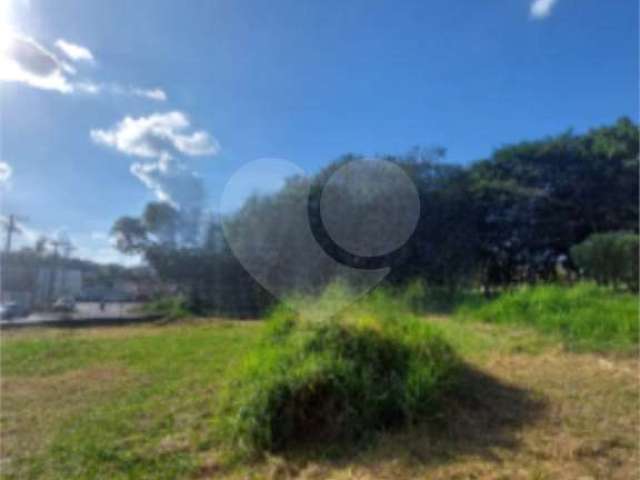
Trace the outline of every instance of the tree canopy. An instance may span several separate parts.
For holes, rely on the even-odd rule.
[[[551,280],[557,275],[559,261],[567,269],[577,271],[570,255],[570,250],[593,234],[615,231],[638,232],[638,126],[625,117],[614,124],[579,134],[569,131],[558,136],[506,146],[497,150],[488,158],[463,166],[444,163],[444,149],[413,149],[406,154],[380,157],[397,165],[413,180],[418,193],[421,213],[415,230],[406,243],[384,259],[393,270],[387,280],[398,284],[418,277],[430,284],[454,290],[462,286],[483,286],[487,289],[516,283]],[[297,252],[306,248],[304,235],[292,213],[301,205],[307,206],[308,221],[315,239],[324,252],[340,262],[359,268],[380,267],[380,257],[356,257],[344,251],[328,233],[320,212],[319,204],[328,181],[341,166],[364,157],[351,154],[338,159],[310,178],[292,177],[276,193],[250,197],[238,211],[224,219],[227,236],[266,265],[276,256],[284,254],[255,240],[266,237],[278,239],[275,245],[286,246],[286,256],[296,260],[279,262],[277,268],[264,273],[275,277],[283,288],[293,291],[332,277],[339,269],[323,265],[315,256]],[[214,290],[251,298],[253,307],[268,298],[239,264],[226,243],[220,222],[199,219],[199,234],[194,234],[195,218],[165,203],[150,203],[140,217],[122,217],[113,226],[118,248],[125,253],[143,253],[148,262],[161,276],[221,302]],[[333,225],[350,235],[371,235],[370,228],[345,215],[344,225]],[[378,179],[374,175],[358,180],[362,192],[376,191]],[[340,183],[330,186],[346,207],[354,200],[348,192],[335,192]]]

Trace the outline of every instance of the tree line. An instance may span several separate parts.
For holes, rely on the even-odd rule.
[[[405,154],[380,157],[399,166],[416,185],[421,213],[414,232],[405,244],[387,258],[392,270],[386,281],[397,285],[419,278],[428,285],[452,292],[466,288],[481,288],[487,293],[513,285],[587,276],[604,283],[622,283],[637,290],[638,178],[638,126],[626,117],[611,125],[576,134],[570,131],[557,136],[505,146],[494,151],[490,157],[465,166],[446,163],[444,148],[416,148]],[[291,177],[277,193],[251,196],[239,210],[219,220],[208,218],[203,222],[199,212],[181,210],[166,203],[151,202],[139,217],[121,217],[111,229],[121,252],[141,254],[161,279],[179,286],[194,307],[239,315],[252,315],[269,305],[272,299],[235,258],[227,240],[266,261],[273,252],[255,243],[259,233],[273,232],[290,251],[304,247],[299,230],[288,224],[287,213],[302,203],[308,206],[309,223],[315,238],[325,252],[339,261],[364,269],[379,267],[380,258],[351,257],[326,234],[318,204],[328,180],[341,166],[364,157],[349,153],[310,177]],[[293,292],[318,283],[314,277],[331,278],[337,270],[314,263],[314,258],[298,255],[295,262],[282,262],[275,273],[282,287]],[[592,235],[624,235],[615,253],[593,247]],[[370,226],[345,218],[344,231],[349,235],[370,235]],[[607,264],[606,255],[613,256],[623,273],[599,273],[597,265]],[[367,177],[359,186],[362,191],[375,190],[376,177]]]

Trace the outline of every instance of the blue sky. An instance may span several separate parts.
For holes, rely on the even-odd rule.
[[[106,235],[117,216],[139,213],[147,201],[159,198],[176,203],[201,201],[215,212],[226,181],[243,164],[263,157],[287,159],[311,173],[347,151],[369,155],[404,152],[415,145],[446,147],[450,162],[466,163],[483,158],[503,144],[560,133],[571,127],[579,132],[626,115],[638,120],[638,2],[634,0],[490,0],[342,1],[288,0],[160,1],[10,0],[1,12],[3,67],[1,75],[2,142],[0,155],[1,211],[28,217],[22,241],[29,243],[37,233],[65,231],[78,246],[77,255],[102,261],[123,260],[112,248]]]

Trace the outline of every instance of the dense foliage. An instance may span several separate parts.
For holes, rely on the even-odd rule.
[[[615,287],[622,285],[626,286],[630,291],[637,292],[639,276],[639,251],[640,243],[638,235],[630,232],[612,232],[591,235],[583,242],[571,248],[571,257],[585,275],[602,285],[611,285]]]
[[[538,141],[530,141],[498,149],[489,158],[464,166],[447,164],[442,161],[444,149],[413,150],[404,155],[383,157],[401,167],[414,182],[420,199],[421,213],[417,227],[409,240],[388,258],[392,272],[386,281],[398,284],[417,278],[454,293],[459,287],[480,286],[489,293],[509,285],[554,280],[560,271],[572,278],[581,274],[571,260],[581,261],[585,256],[570,256],[571,249],[595,233],[618,231],[638,232],[638,126],[624,117],[614,124],[577,135],[570,132]],[[270,298],[236,261],[222,235],[220,222],[207,221],[200,229],[200,236],[194,235],[193,216],[165,204],[150,204],[140,218],[122,217],[112,229],[123,252],[141,252],[162,278],[185,288],[193,303],[201,303],[207,308],[230,313],[255,313],[269,303]],[[277,193],[249,198],[241,209],[224,220],[235,245],[265,260],[277,255],[296,258],[295,262],[280,262],[276,271],[267,272],[280,290],[291,291],[334,280],[337,272],[320,264],[315,256],[298,254],[306,245],[288,212],[308,202],[309,224],[318,243],[331,257],[357,268],[381,267],[379,258],[353,257],[337,246],[323,227],[318,202],[327,181],[335,170],[360,156],[347,155],[309,178],[293,177]],[[354,237],[371,234],[367,228],[345,214],[344,230]],[[276,235],[285,252],[274,252],[255,242],[262,234]],[[585,265],[582,272],[593,276],[592,268]],[[366,193],[369,185],[359,185]]]

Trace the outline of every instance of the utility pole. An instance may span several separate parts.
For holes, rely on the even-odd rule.
[[[4,221],[5,225],[4,227],[5,231],[5,253],[7,254],[11,251],[12,239],[13,234],[20,234],[21,230],[17,224],[18,220],[24,221],[24,219],[20,218],[13,214],[10,214],[7,220]]]
[[[51,271],[50,296],[55,297],[56,293],[60,293],[64,295],[66,292],[66,276],[64,268],[64,260],[68,259],[72,251],[76,249],[68,238],[65,237],[67,236],[54,239],[51,239],[47,242],[54,248],[54,258],[55,262]],[[59,292],[55,292],[59,278],[60,284]]]
[[[60,245],[62,249],[62,253],[63,257],[67,259],[69,258],[72,251],[76,250],[76,248],[67,238],[60,243]]]
[[[13,234],[20,234],[21,230],[17,224],[17,219],[22,221],[27,220],[20,218],[13,214],[10,214],[8,218],[1,223],[4,223],[5,235],[5,255],[7,257],[11,249],[12,238]],[[4,265],[0,265],[0,302],[4,302],[5,298],[4,291],[4,284],[3,280],[5,279]],[[4,259],[6,262],[6,257]]]
[[[64,243],[60,240],[56,239],[48,239],[48,243],[53,247],[54,251],[54,256],[58,258],[59,253],[59,249],[63,244]]]
[[[70,256],[71,252],[76,249],[68,238],[64,238],[59,244],[61,248],[63,257],[66,261]],[[66,295],[67,280],[67,276],[66,272],[63,267],[62,273],[61,284],[61,289],[62,293]]]
[[[54,301],[56,293],[56,289],[57,271],[59,267],[59,248],[63,242],[59,239],[49,239],[49,244],[53,247],[54,251],[54,262],[51,269],[49,285],[50,285],[48,294],[47,296],[50,303]]]

